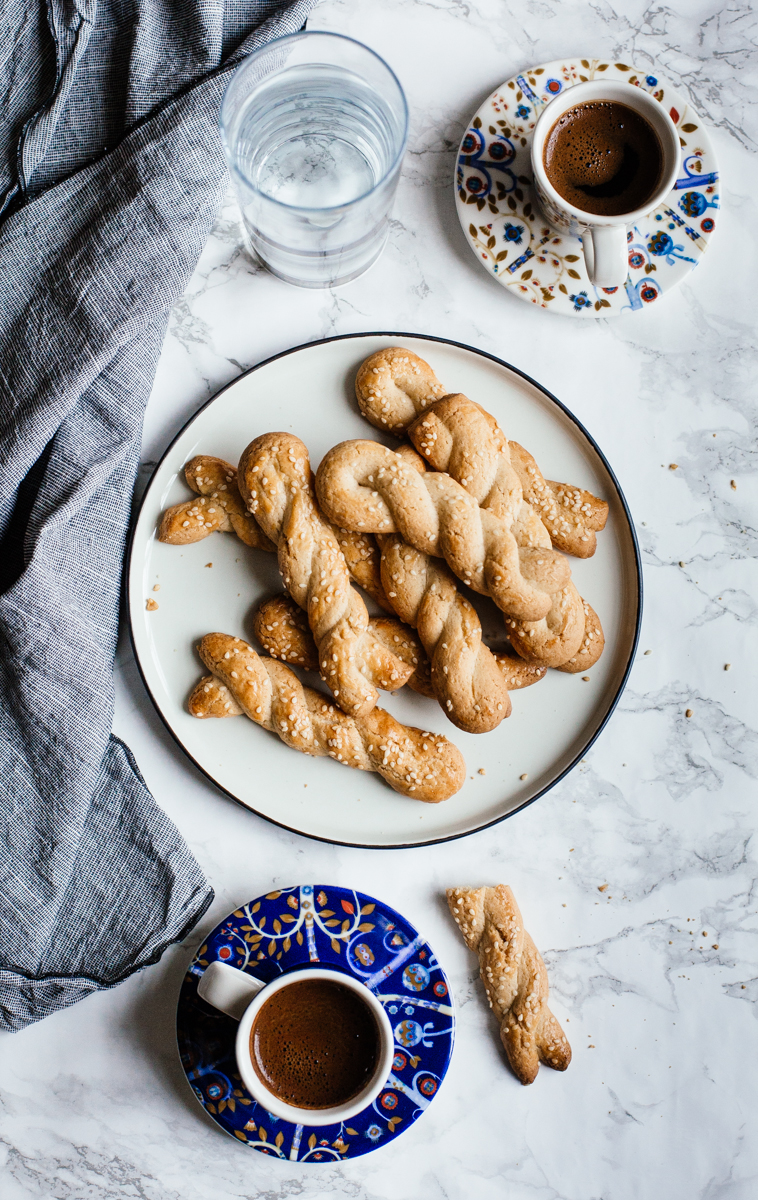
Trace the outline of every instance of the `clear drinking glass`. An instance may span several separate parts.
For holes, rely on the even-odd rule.
[[[278,39],[246,58],[234,74],[223,98],[220,120],[222,139],[240,206],[249,247],[275,275],[295,285],[315,288],[340,285],[359,276],[378,258],[387,239],[390,213],[407,138],[408,108],[401,85],[385,61],[361,43],[340,35],[323,32],[303,32]]]

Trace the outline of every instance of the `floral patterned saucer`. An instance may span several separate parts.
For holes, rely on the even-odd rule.
[[[554,61],[526,71],[503,84],[479,108],[462,140],[457,161],[455,185],[460,222],[477,258],[509,291],[528,302],[568,316],[605,317],[649,307],[694,269],[707,248],[715,226],[715,212],[719,206],[717,166],[711,140],[685,98],[659,76],[638,71],[625,64],[592,59]],[[647,91],[667,107],[678,130],[683,150],[681,173],[665,202],[628,233],[629,271],[624,288],[599,288],[588,282],[580,238],[569,236],[548,224],[534,197],[529,147],[535,124],[545,105],[560,92],[580,82],[601,78],[621,80]]]
[[[213,930],[189,967],[180,992],[177,1017],[177,1036],[182,1065],[195,1095],[219,1127],[256,1151],[292,1161],[322,1162],[357,1157],[393,1140],[416,1120],[432,1101],[445,1075],[452,1055],[455,1019],[448,981],[430,946],[406,919],[382,902],[361,893],[337,887],[314,884],[274,891],[235,911]],[[310,1128],[280,1120],[261,1108],[244,1088],[236,1069],[234,1050],[236,1023],[204,1002],[197,994],[197,983],[208,964],[218,958],[265,981],[314,962],[333,966],[362,980],[383,1003],[394,1028],[396,1046],[392,1074],[376,1100],[348,1123]]]

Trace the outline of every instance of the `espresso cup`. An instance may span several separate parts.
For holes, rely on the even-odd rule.
[[[375,1100],[389,1078],[394,1054],[394,1034],[388,1017],[381,1003],[362,982],[337,970],[324,967],[296,969],[266,984],[246,973],[219,961],[213,961],[206,969],[198,984],[198,993],[203,1000],[239,1022],[235,1043],[235,1052],[238,1071],[247,1091],[273,1116],[301,1125],[320,1126],[335,1124],[355,1116]],[[339,985],[357,994],[376,1022],[379,1050],[374,1071],[360,1091],[345,1102],[328,1108],[297,1107],[284,1100],[268,1088],[255,1070],[250,1047],[252,1030],[261,1009],[278,991],[309,980],[320,980]]]
[[[581,83],[567,89],[548,103],[536,123],[531,150],[533,177],[538,200],[549,221],[556,227],[582,239],[586,267],[590,282],[598,286],[612,288],[622,286],[626,281],[628,270],[627,230],[660,205],[674,186],[680,168],[681,148],[675,125],[663,105],[642,89],[626,83],[600,80]],[[625,106],[640,115],[654,130],[660,144],[662,160],[659,183],[641,208],[617,215],[601,215],[584,211],[568,202],[555,188],[548,177],[544,164],[545,143],[555,124],[563,114],[580,105],[599,102],[614,102]]]

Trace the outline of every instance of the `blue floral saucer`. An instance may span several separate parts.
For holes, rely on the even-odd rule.
[[[458,155],[455,182],[458,216],[476,258],[518,298],[563,315],[578,317],[607,317],[648,308],[692,271],[709,245],[719,204],[717,164],[710,138],[685,98],[658,75],[595,58],[554,61],[528,70],[506,82],[483,103],[464,134]],[[622,80],[649,93],[667,107],[680,135],[683,156],[680,175],[664,203],[628,233],[628,277],[623,287],[607,289],[589,283],[580,239],[550,226],[540,209],[533,190],[530,157],[531,134],[546,103],[568,87],[591,79]]]
[[[455,1021],[448,981],[430,946],[405,918],[380,901],[356,891],[316,884],[274,891],[239,908],[214,929],[190,965],[180,992],[177,1016],[177,1036],[182,1065],[192,1089],[205,1110],[223,1130],[257,1151],[292,1161],[320,1162],[360,1156],[395,1139],[419,1117],[433,1099],[447,1071],[452,1053]],[[197,994],[197,984],[209,962],[220,959],[265,981],[314,962],[333,966],[362,980],[382,1002],[394,1027],[396,1050],[388,1083],[373,1103],[348,1123],[310,1128],[280,1120],[261,1108],[245,1089],[236,1070],[234,1050],[236,1023],[205,1003]]]

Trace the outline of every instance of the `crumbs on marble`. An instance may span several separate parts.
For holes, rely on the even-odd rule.
[[[724,666],[724,671],[729,671],[731,668],[731,663],[725,663]]]
[[[160,589],[161,585],[157,583],[153,585],[153,589],[152,590],[157,593]]]
[[[730,481],[730,486],[732,490],[737,490],[737,485],[736,481],[733,479],[731,480]]]
[[[158,603],[154,599],[150,598],[146,601],[146,611],[156,611],[159,607]]]
[[[693,710],[691,708],[687,708],[685,712],[685,717],[689,719],[690,718],[691,718],[693,714]]]
[[[676,463],[670,463],[668,469],[673,471],[678,469],[678,464]]]
[[[205,568],[212,568],[213,564],[212,562],[209,562],[205,564]]]

